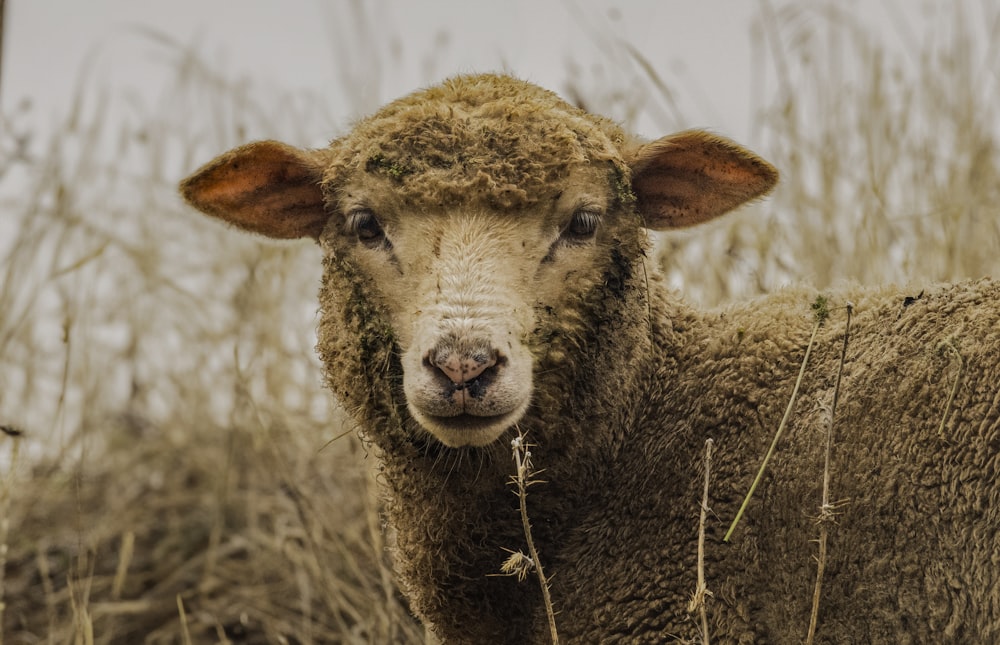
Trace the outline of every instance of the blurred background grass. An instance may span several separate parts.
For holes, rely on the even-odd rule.
[[[172,77],[152,104],[90,84],[84,68],[75,99],[50,134],[32,133],[19,109],[0,115],[0,210],[6,235],[0,280],[0,422],[9,430],[0,439],[0,643],[357,643],[420,642],[424,639],[393,582],[372,460],[352,432],[352,425],[320,387],[320,370],[313,353],[320,252],[308,243],[273,244],[236,234],[182,207],[174,191],[177,180],[215,154],[246,141],[249,132],[300,143],[347,120],[331,114],[316,95],[257,85],[253,79],[229,76],[198,49],[145,31]],[[900,19],[903,48],[886,47],[884,36],[832,2],[777,5],[762,1],[753,28],[753,85],[763,89],[750,107],[756,148],[783,171],[782,185],[771,199],[707,227],[659,238],[656,252],[671,285],[702,306],[723,306],[803,279],[824,288],[844,282],[912,284],[996,274],[1000,263],[1000,59],[1000,8],[989,2],[934,5],[928,33],[908,33]],[[567,65],[562,95],[629,124],[651,118],[664,133],[705,122],[678,107],[676,74],[620,38],[592,29],[590,44],[601,56],[601,65]],[[387,98],[357,93],[354,117]],[[372,19],[355,21],[358,41],[378,36]],[[346,94],[362,83],[357,72],[342,77]],[[412,53],[442,68],[433,51]]]

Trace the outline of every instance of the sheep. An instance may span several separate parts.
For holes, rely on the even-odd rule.
[[[496,574],[510,551],[524,551],[526,537],[511,486],[511,440],[522,436],[540,473],[526,497],[533,539],[547,575],[559,636],[570,642],[647,642],[786,643],[802,641],[811,618],[826,433],[831,433],[829,541],[815,635],[818,643],[996,642],[1000,631],[1000,283],[986,279],[905,292],[892,288],[858,288],[825,294],[794,286],[751,302],[711,311],[697,310],[668,289],[647,256],[647,229],[668,230],[705,223],[769,192],[779,176],[769,163],[727,139],[692,130],[644,143],[615,123],[571,106],[553,93],[506,75],[458,76],[392,102],[322,150],[303,150],[272,141],[252,143],[222,155],[182,182],[180,191],[191,206],[239,228],[277,239],[313,238],[324,251],[317,348],[330,390],[353,416],[379,460],[399,577],[414,612],[446,643],[547,642],[549,631],[541,586]],[[792,411],[776,451],[730,540],[723,540],[787,408]],[[688,607],[700,571],[707,581],[707,636]],[[699,535],[706,439],[715,442],[703,535]]]

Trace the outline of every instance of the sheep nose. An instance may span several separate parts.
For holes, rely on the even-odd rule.
[[[454,384],[458,385],[471,381],[496,364],[497,360],[495,352],[478,352],[468,355],[464,355],[457,352],[435,351],[428,356],[429,362],[446,375]]]

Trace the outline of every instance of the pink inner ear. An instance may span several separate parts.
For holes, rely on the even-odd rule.
[[[244,229],[274,238],[289,239],[304,237],[318,238],[327,220],[320,186],[322,167],[318,160],[305,151],[273,141],[264,141],[246,145],[222,155],[181,183],[181,191],[186,200],[201,211]]]
[[[633,163],[633,189],[637,197],[637,208],[645,216],[648,228],[665,229],[692,226],[715,218],[751,200],[766,194],[777,182],[777,171],[760,157],[728,140],[701,131],[690,131],[666,137],[639,148]]]

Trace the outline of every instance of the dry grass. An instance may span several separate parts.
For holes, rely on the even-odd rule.
[[[694,614],[696,611],[698,615],[701,640],[703,645],[710,645],[711,637],[709,630],[707,615],[707,600],[715,595],[707,587],[704,562],[705,550],[705,527],[708,514],[711,510],[709,506],[711,475],[712,453],[714,442],[710,437],[705,443],[704,472],[704,483],[698,527],[697,574],[697,585],[687,608],[688,613]]]
[[[760,206],[748,208],[713,225],[664,237],[658,257],[672,285],[694,301],[710,306],[769,292],[791,282],[807,281],[822,289],[843,281],[875,284],[930,280],[947,281],[1000,273],[1000,122],[996,119],[1000,95],[1000,8],[989,2],[927,3],[930,18],[926,33],[916,31],[913,3],[884,3],[900,12],[892,21],[898,33],[885,34],[861,22],[849,6],[823,0],[772,7],[768,0],[760,0],[761,12],[754,27],[752,83],[761,102],[746,108],[755,115],[753,133],[746,144],[759,151],[783,173],[777,191]],[[706,125],[702,117],[682,114],[675,100],[678,87],[662,75],[663,68],[622,42],[604,38],[597,43],[606,62],[587,75],[572,65],[567,95],[578,98],[587,108],[629,122],[647,115],[666,133],[681,128]]]
[[[820,328],[828,314],[825,297],[819,296],[812,308],[819,312],[801,362],[800,368],[785,411],[754,479],[723,539],[724,542],[729,542],[753,495],[762,478],[768,464],[774,453],[794,408],[800,386],[807,367],[809,359],[815,340]]]
[[[519,581],[523,581],[528,571],[533,570],[537,577],[546,612],[552,645],[559,645],[559,640],[556,617],[556,611],[551,600],[549,579],[545,576],[543,563],[535,545],[527,506],[528,488],[535,483],[542,483],[537,477],[542,472],[535,469],[530,449],[532,447],[518,429],[518,434],[512,442],[512,454],[515,465],[515,472],[511,477],[511,483],[517,493],[523,530],[529,554],[525,556],[521,551],[513,552],[501,568],[502,572],[511,575],[517,575]]]
[[[809,624],[805,641],[806,645],[812,645],[814,642],[822,596],[822,586],[827,560],[829,527],[835,523],[836,509],[841,503],[830,502],[831,471],[830,466],[833,445],[834,427],[836,422],[841,380],[848,350],[850,334],[850,325],[854,304],[847,301],[843,345],[834,386],[832,400],[825,429],[824,448],[824,459],[821,501],[818,514],[815,521],[819,528],[817,563],[817,574],[815,583]]]
[[[312,350],[319,251],[308,244],[271,245],[234,234],[184,209],[174,194],[175,180],[215,153],[250,138],[275,137],[310,145],[337,124],[311,97],[265,91],[208,67],[191,51],[163,42],[177,79],[153,106],[86,87],[51,140],[31,144],[14,115],[0,115],[0,225],[7,242],[0,242],[0,425],[24,431],[20,438],[0,432],[0,643],[208,643],[420,642],[424,638],[392,581],[371,461],[353,434],[325,444],[351,428],[323,391]],[[908,37],[897,54],[830,2],[777,11],[763,3],[757,41],[761,78],[778,88],[763,100],[757,147],[783,171],[783,185],[772,200],[718,225],[664,240],[658,253],[672,283],[702,303],[718,303],[768,291],[797,278],[823,287],[842,279],[875,282],[962,278],[997,272],[1000,261],[1000,175],[998,55],[1000,16],[985,3],[950,9],[937,20],[947,38]],[[627,120],[645,109],[662,116],[665,131],[683,123],[670,96],[671,80],[625,45],[604,42],[612,69],[603,77],[571,76],[569,83],[590,107]]]
[[[6,250],[0,293],[0,404],[3,422],[23,428],[16,465],[10,436],[0,439],[0,495],[10,527],[4,580],[2,643],[242,642],[281,643],[421,641],[422,635],[397,592],[387,560],[370,459],[353,435],[325,445],[350,426],[323,391],[313,347],[320,253],[309,244],[272,245],[239,236],[183,208],[174,192],[177,178],[214,153],[253,135],[303,139],[295,124],[321,121],[308,96],[253,99],[251,85],[227,82],[185,50],[165,44],[163,51],[176,57],[177,79],[157,105],[135,107],[126,100],[84,92],[42,154],[8,171],[29,188],[4,197],[3,210],[17,216],[16,236]]]

